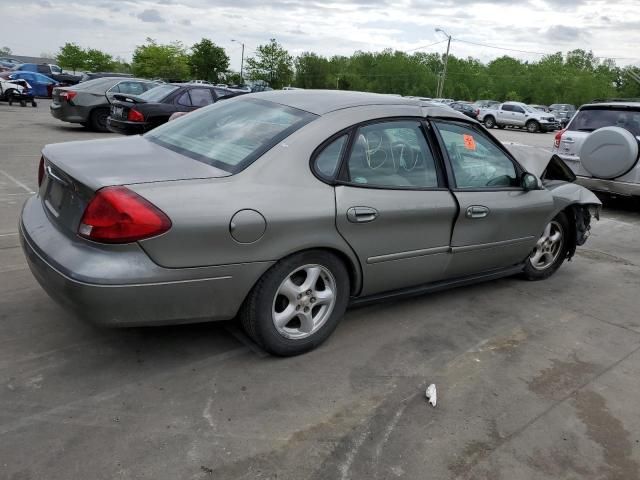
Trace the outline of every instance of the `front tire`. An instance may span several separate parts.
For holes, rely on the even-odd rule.
[[[526,130],[530,133],[536,133],[540,130],[540,126],[538,122],[533,120],[531,120],[526,123]]]
[[[496,124],[495,119],[491,116],[487,116],[484,120],[484,124],[487,129],[493,129]]]
[[[293,255],[278,262],[261,277],[248,296],[240,312],[240,319],[247,334],[257,343],[272,354],[280,356],[290,356],[302,354],[315,348],[325,341],[332,333],[343,316],[349,300],[350,284],[348,272],[343,262],[333,254],[320,250],[311,250]]]
[[[546,279],[555,273],[560,267],[567,256],[567,253],[570,246],[570,230],[568,220],[566,214],[561,212],[547,224],[541,236],[538,240],[532,252],[526,262],[524,272],[524,277],[528,280],[536,281]]]

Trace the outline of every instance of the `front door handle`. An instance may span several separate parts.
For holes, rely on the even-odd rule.
[[[477,218],[482,218],[486,217],[489,213],[489,208],[482,206],[476,205],[472,205],[467,208],[466,213],[466,217],[474,219]]]
[[[358,207],[352,207],[347,210],[347,218],[349,222],[356,223],[365,223],[373,221],[377,218],[378,212],[375,208],[367,207],[360,206]]]

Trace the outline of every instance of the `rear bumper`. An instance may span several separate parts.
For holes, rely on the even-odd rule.
[[[203,321],[231,319],[235,316],[245,297],[255,282],[273,262],[266,262],[183,269],[166,269],[154,264],[138,244],[104,246],[79,239],[62,232],[50,222],[38,197],[31,197],[24,206],[20,222],[20,240],[30,268],[34,276],[50,297],[82,318],[98,324],[118,327],[188,323]]]
[[[62,121],[73,123],[87,123],[89,112],[83,107],[72,106],[67,104],[61,104],[53,102],[50,105],[50,112],[53,117]]]
[[[608,180],[589,177],[577,176],[576,183],[585,187],[591,190],[625,196],[640,196],[640,183],[632,183],[613,180]]]
[[[130,135],[141,134],[147,131],[149,124],[145,122],[132,122],[124,120],[119,120],[108,117],[107,122],[107,127],[111,132],[126,135]]]

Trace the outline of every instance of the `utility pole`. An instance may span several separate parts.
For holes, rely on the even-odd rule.
[[[243,71],[244,55],[244,51],[245,47],[244,43],[237,40],[232,39],[231,41],[233,42],[240,43],[242,48],[241,59],[241,66],[240,75],[242,79],[243,83],[244,83]]]
[[[449,35],[443,30],[437,27],[434,31],[443,33],[448,38],[446,54],[445,53],[443,71],[438,81],[437,94],[436,93],[437,98],[442,98],[445,79],[446,79],[447,66],[449,53],[451,40],[451,36]]]

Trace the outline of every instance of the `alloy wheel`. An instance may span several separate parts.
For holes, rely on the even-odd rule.
[[[301,266],[289,274],[277,289],[273,302],[272,311],[272,319],[277,332],[285,338],[294,339],[301,339],[311,336],[323,326],[331,315],[336,303],[336,296],[337,290],[335,278],[327,268],[321,265],[314,264]]]
[[[531,255],[529,260],[533,268],[537,270],[545,270],[553,265],[558,258],[563,249],[564,237],[564,233],[561,224],[554,220],[546,226],[543,234],[537,242]]]

